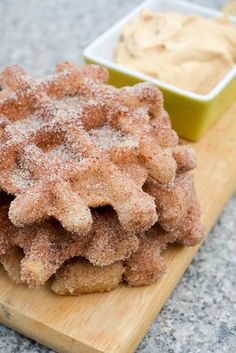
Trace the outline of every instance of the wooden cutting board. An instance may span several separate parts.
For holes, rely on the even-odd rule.
[[[90,295],[78,297],[59,297],[55,295],[46,287],[39,290],[30,290],[23,286],[16,286],[8,278],[2,269],[0,269],[0,321],[6,325],[61,353],[93,353],[97,352],[116,353],[120,352],[124,353],[133,352],[148,328],[164,304],[189,264],[199,247],[189,248],[181,246],[173,246],[164,254],[168,265],[168,270],[166,275],[154,285],[140,288],[129,288],[125,286],[119,288],[111,293]],[[203,221],[208,231],[212,228],[226,203],[236,188],[236,103],[226,113],[201,141],[195,145],[198,155],[198,166],[195,172],[196,180],[196,186],[203,212]]]

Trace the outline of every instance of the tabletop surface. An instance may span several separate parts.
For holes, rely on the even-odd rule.
[[[166,304],[139,346],[136,353],[205,353],[212,352],[217,353],[236,352],[236,258],[235,254],[236,244],[236,194],[226,207],[221,217]],[[0,66],[18,63],[22,65],[31,73],[39,76],[52,71],[56,63],[65,60],[71,60],[75,62],[82,62],[81,54],[83,49],[100,34],[139,3],[140,0],[46,0],[17,0],[0,0],[0,31],[1,35],[0,56]],[[5,327],[0,324],[0,353],[51,353],[54,352]],[[216,0],[196,0],[195,2],[214,7],[220,7],[224,1]]]

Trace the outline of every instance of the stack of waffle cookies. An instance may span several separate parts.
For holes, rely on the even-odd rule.
[[[149,285],[165,274],[166,267],[161,254],[170,243],[177,242],[191,247],[203,239],[203,229],[200,222],[200,211],[190,171],[196,166],[196,160],[193,150],[188,146],[181,145],[177,135],[171,128],[169,117],[163,107],[163,98],[157,87],[147,83],[141,83],[131,87],[116,88],[107,84],[108,74],[104,68],[92,65],[81,67],[67,62],[57,65],[55,74],[42,79],[34,79],[18,66],[7,67],[0,74],[0,192],[0,261],[9,276],[14,282],[35,288],[45,284],[49,279],[53,292],[63,295],[74,295],[112,290],[123,282],[131,286]]]

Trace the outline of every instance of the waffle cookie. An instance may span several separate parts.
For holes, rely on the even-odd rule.
[[[57,219],[66,230],[85,236],[91,229],[93,220],[90,208],[106,205],[111,205],[117,213],[121,226],[128,231],[142,231],[151,227],[158,220],[153,198],[142,190],[143,185],[149,175],[161,184],[167,184],[175,180],[176,164],[172,151],[178,142],[177,134],[167,125],[159,124],[165,120],[162,97],[159,89],[150,84],[145,83],[118,89],[104,83],[108,79],[107,71],[101,67],[89,65],[80,68],[73,64],[64,63],[57,66],[55,74],[44,79],[34,79],[17,66],[7,67],[0,73],[0,85],[2,89],[0,93],[0,188],[16,197],[10,205],[9,216],[15,226],[22,226],[53,217]]]
[[[2,195],[2,203],[0,207],[0,221],[1,225],[0,238],[0,261],[13,281],[17,283],[24,283],[33,288],[43,285],[49,278],[55,274],[55,278],[51,288],[58,294],[71,294],[75,295],[100,291],[107,291],[115,288],[123,281],[132,286],[147,285],[154,282],[164,274],[166,266],[160,253],[167,248],[168,244],[176,242],[190,246],[195,245],[202,240],[204,232],[200,222],[200,211],[191,176],[186,172],[183,176],[177,176],[177,180],[171,189],[166,185],[166,194],[162,193],[163,206],[161,212],[166,213],[171,207],[173,212],[179,213],[179,202],[172,203],[171,192],[175,197],[178,191],[181,195],[179,200],[183,199],[182,194],[187,188],[184,211],[182,209],[177,218],[179,222],[167,230],[163,229],[158,223],[145,233],[143,232],[137,234],[124,231],[118,220],[116,214],[112,208],[103,208],[99,210],[93,211],[94,222],[92,231],[85,237],[80,238],[62,228],[58,222],[52,221],[45,221],[41,224],[37,224],[21,228],[15,227],[8,218],[9,199]],[[158,186],[148,181],[146,187],[152,191],[152,195],[158,195]],[[179,178],[186,179],[180,183]]]
[[[94,221],[92,230],[87,237],[78,237],[62,228],[59,222],[49,221],[20,228],[15,227],[10,221],[8,217],[9,199],[2,195],[2,204],[0,207],[0,255],[1,261],[4,267],[8,267],[7,263],[9,258],[11,264],[15,254],[19,254],[19,249],[21,249],[20,279],[30,287],[37,287],[44,284],[57,270],[66,261],[74,257],[83,257],[88,260],[93,265],[102,267],[110,265],[118,261],[127,259],[134,252],[138,250],[139,244],[139,238],[133,233],[127,232],[122,228],[114,211],[110,208],[94,211],[93,216]]]
[[[173,242],[193,246],[202,240],[204,233],[200,220],[200,210],[191,173],[196,164],[196,157],[191,147],[179,144],[178,137],[172,129],[168,115],[163,108],[162,95],[157,88],[145,83],[118,89],[106,84],[108,76],[106,70],[97,66],[87,65],[82,68],[67,62],[57,66],[56,73],[44,79],[34,79],[17,66],[7,68],[0,73],[0,187],[3,191],[0,195],[0,262],[14,282],[36,288],[43,285],[51,278],[51,290],[60,295],[74,295],[113,290],[123,282],[131,286],[149,285],[165,274],[166,266],[161,253]]]

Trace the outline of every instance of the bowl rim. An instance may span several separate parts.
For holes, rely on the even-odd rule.
[[[111,34],[118,30],[118,28],[128,22],[137,13],[144,7],[146,7],[161,0],[146,0],[137,6],[126,15],[119,20],[112,26],[98,37],[83,50],[83,57],[86,59],[106,67],[110,69],[143,81],[147,81],[157,85],[160,89],[164,89],[172,92],[178,95],[189,98],[196,101],[205,102],[213,100],[231,81],[236,75],[236,65],[215,85],[211,91],[204,95],[200,94],[184,89],[178,87],[147,75],[135,70],[126,68],[112,61],[97,55],[94,52],[95,47],[101,42],[105,40]],[[192,4],[191,2],[171,0],[165,0],[165,3],[180,5],[187,8],[200,11],[211,17],[215,17],[224,15],[219,11],[215,10],[196,4]],[[236,24],[236,18],[232,16],[228,16],[232,23]]]

